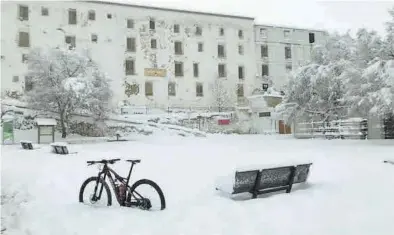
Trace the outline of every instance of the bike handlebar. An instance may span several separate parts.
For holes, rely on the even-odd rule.
[[[116,162],[122,160],[120,159],[110,159],[108,160],[104,159],[100,161],[87,161],[88,165],[91,165],[99,163],[102,164],[114,164]]]

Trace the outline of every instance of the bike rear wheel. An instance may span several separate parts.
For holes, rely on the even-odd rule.
[[[79,201],[80,203],[89,204],[95,206],[111,206],[112,202],[111,194],[110,189],[108,185],[102,178],[95,177],[91,177],[86,180],[83,183],[80,189],[79,196]],[[97,188],[95,193],[95,188],[97,184]],[[100,194],[100,190],[102,189],[101,196]],[[88,187],[92,187],[91,189]],[[98,184],[97,182],[98,179]]]
[[[131,193],[129,192],[127,197],[126,204],[132,206],[136,206],[144,210],[154,211],[155,210],[164,210],[166,206],[165,198],[163,193],[160,187],[156,183],[151,180],[147,179],[141,179],[136,182],[132,185],[130,189]],[[143,191],[144,186],[149,186],[154,189],[153,194],[146,195]]]

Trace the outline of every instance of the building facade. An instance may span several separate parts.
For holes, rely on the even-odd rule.
[[[308,32],[304,30],[285,29],[291,32],[289,38],[283,38],[283,29],[266,26],[254,26],[254,18],[246,17],[187,11],[105,2],[82,1],[44,2],[2,1],[1,69],[1,92],[14,91],[23,92],[32,87],[24,80],[27,71],[26,56],[33,47],[74,47],[92,58],[111,79],[111,88],[114,92],[113,104],[142,105],[153,107],[215,107],[215,94],[214,83],[219,79],[234,96],[230,96],[234,103],[265,83],[263,76],[263,64],[268,64],[269,75],[278,89],[285,83],[284,78],[290,62],[294,68],[300,62],[309,58]],[[291,45],[291,59],[285,59],[286,45]],[[264,45],[268,46],[268,56],[262,56]],[[266,38],[262,37],[263,29],[266,29]],[[321,38],[316,34],[316,41]]]

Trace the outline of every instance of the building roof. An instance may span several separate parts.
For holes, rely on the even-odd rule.
[[[237,15],[224,14],[207,12],[194,11],[171,8],[159,7],[143,5],[130,4],[126,3],[122,3],[105,1],[81,1],[79,2],[84,2],[98,4],[102,4],[120,6],[138,8],[146,9],[150,10],[154,10],[167,11],[183,13],[192,14],[196,14],[203,15],[220,17],[231,18],[249,20],[254,20],[254,17],[241,16]]]

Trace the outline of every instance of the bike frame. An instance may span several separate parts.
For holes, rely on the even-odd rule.
[[[98,179],[97,179],[95,188],[94,193],[96,199],[100,200],[104,186],[102,183],[100,190],[99,189],[99,194],[96,198],[96,194],[99,181],[100,177],[104,181],[106,180],[107,176],[115,193],[116,198],[118,202],[121,206],[125,206],[125,202],[128,197],[127,194],[125,201],[122,202],[120,199],[120,195],[118,194],[116,190],[115,181],[111,174],[113,174],[115,178],[116,179],[126,186],[126,193],[128,192],[135,200],[136,198],[136,203],[129,203],[132,204],[138,205],[140,200],[144,198],[137,192],[136,191],[132,192],[131,190],[131,186],[129,186],[131,175],[134,164],[132,162],[127,178],[125,178],[121,176],[112,169],[106,164],[104,164],[103,168],[98,174]],[[139,200],[134,194],[137,194],[140,198]]]

